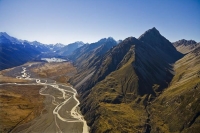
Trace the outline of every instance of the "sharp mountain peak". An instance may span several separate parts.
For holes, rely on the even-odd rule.
[[[131,37],[126,38],[124,41],[130,41],[139,40],[136,38],[131,36]]]
[[[98,41],[98,42],[102,42],[102,43],[110,41],[115,41],[116,42],[114,38],[110,37],[106,38],[103,38]]]
[[[5,32],[0,32],[0,36],[7,35],[9,35]]]
[[[8,39],[9,38],[10,38],[12,37],[5,32],[0,32],[0,36],[2,37],[2,36]]]
[[[142,40],[145,36],[145,38],[148,37],[157,37],[162,36],[158,30],[154,27],[148,30],[137,39]]]

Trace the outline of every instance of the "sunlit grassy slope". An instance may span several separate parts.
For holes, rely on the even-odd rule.
[[[198,48],[181,59],[175,63],[174,70],[175,68],[175,75],[169,87],[154,101],[150,107],[151,117],[152,131],[155,132],[178,132],[191,133],[195,133],[199,132],[200,128],[200,116],[199,118],[200,112],[200,59],[199,48]]]

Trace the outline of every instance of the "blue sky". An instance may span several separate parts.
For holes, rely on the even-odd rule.
[[[43,43],[61,43],[68,44],[77,41],[90,42],[88,43],[94,42],[102,38],[111,36],[117,40],[126,38],[132,36],[137,38],[147,30],[155,26],[160,32],[160,33],[172,42],[182,39],[192,39],[200,43],[200,0],[0,0],[0,32],[6,32],[10,35],[22,39],[32,41],[36,40]]]

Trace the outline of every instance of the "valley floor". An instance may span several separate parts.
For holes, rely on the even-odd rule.
[[[32,62],[18,67],[1,71],[0,94],[1,110],[0,123],[1,123],[0,132],[37,132],[71,132],[69,133],[78,132],[88,132],[88,128],[86,122],[83,117],[78,110],[77,105],[78,107],[79,102],[76,97],[77,93],[76,90],[69,86],[69,84],[65,84],[72,75],[76,73],[76,69],[68,62],[54,63],[50,63]]]

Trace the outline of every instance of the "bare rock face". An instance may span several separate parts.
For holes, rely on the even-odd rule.
[[[184,39],[177,41],[173,43],[174,46],[177,50],[178,51],[184,54],[186,54],[192,51],[200,46],[200,43],[198,43],[193,40],[187,40]]]
[[[142,35],[139,38],[139,40],[147,44],[156,49],[159,55],[165,56],[165,60],[167,60],[169,62],[173,62],[182,57],[182,54],[178,52],[177,51],[174,47],[172,43],[160,34],[158,30],[155,27],[147,31]]]
[[[187,40],[184,39],[177,41],[172,44],[176,47],[182,45],[186,45],[184,46],[196,44],[197,42],[193,40]]]
[[[99,67],[102,61],[102,59],[106,52],[108,51],[118,43],[112,38],[110,37],[108,38],[104,38],[94,43],[85,45],[75,50],[69,57],[70,59],[74,61],[74,65],[78,68],[78,74],[71,79],[71,83],[74,85],[77,90],[84,90],[81,92],[83,92],[89,88],[89,85],[87,84],[95,84],[91,82],[91,78],[92,78],[94,79],[93,75]]]

